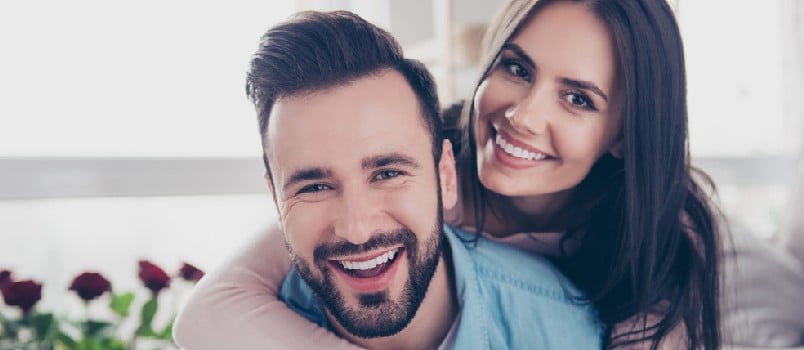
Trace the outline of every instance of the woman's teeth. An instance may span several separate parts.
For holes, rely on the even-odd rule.
[[[548,157],[544,154],[531,152],[522,148],[513,145],[509,143],[499,134],[497,134],[495,139],[495,143],[500,146],[503,151],[508,154],[514,157],[529,160],[542,160]]]
[[[396,250],[389,251],[375,258],[365,261],[353,262],[355,261],[339,261],[344,269],[349,270],[367,270],[372,269],[393,259],[397,253],[398,249],[394,249]]]

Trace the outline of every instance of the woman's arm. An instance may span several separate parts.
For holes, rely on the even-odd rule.
[[[216,271],[204,277],[198,284],[178,315],[173,332],[174,339],[181,348],[192,350],[217,349],[308,349],[315,348],[338,349],[361,349],[308,321],[288,308],[285,304],[277,299],[278,290],[291,265],[281,232],[275,223],[268,231],[257,238]]]

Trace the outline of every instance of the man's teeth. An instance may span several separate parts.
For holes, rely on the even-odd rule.
[[[495,143],[500,146],[502,150],[506,153],[514,157],[529,160],[542,160],[547,157],[544,153],[535,153],[513,145],[509,143],[499,134],[496,135]]]
[[[398,249],[395,249],[370,260],[357,262],[349,261],[340,261],[344,269],[351,270],[367,270],[372,269],[394,258],[396,254]]]

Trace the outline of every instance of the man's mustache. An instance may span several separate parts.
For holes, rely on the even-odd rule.
[[[328,260],[333,257],[339,257],[351,255],[356,255],[381,248],[402,245],[407,249],[415,247],[416,237],[414,233],[406,227],[402,227],[392,231],[379,233],[374,235],[366,242],[360,245],[356,245],[346,241],[331,243],[327,243],[319,245],[314,249],[313,255],[314,261],[323,261]]]

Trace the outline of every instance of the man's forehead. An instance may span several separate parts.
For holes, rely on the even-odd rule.
[[[273,168],[281,172],[281,167],[328,167],[348,162],[350,166],[361,167],[364,158],[387,153],[405,154],[412,159],[430,157],[430,135],[422,120],[419,101],[405,78],[396,71],[389,71],[382,74],[360,78],[349,84],[317,92],[283,98],[275,104],[270,120],[267,135],[267,152]],[[422,155],[420,144],[427,145]]]
[[[398,71],[389,69],[355,79],[349,82],[333,86],[322,90],[306,91],[276,99],[270,114],[268,128],[269,133],[289,123],[319,123],[324,126],[347,122],[356,115],[372,117],[385,123],[416,125],[410,122],[417,122],[427,130],[423,120],[419,100],[407,80]],[[366,118],[360,121],[366,122]]]

